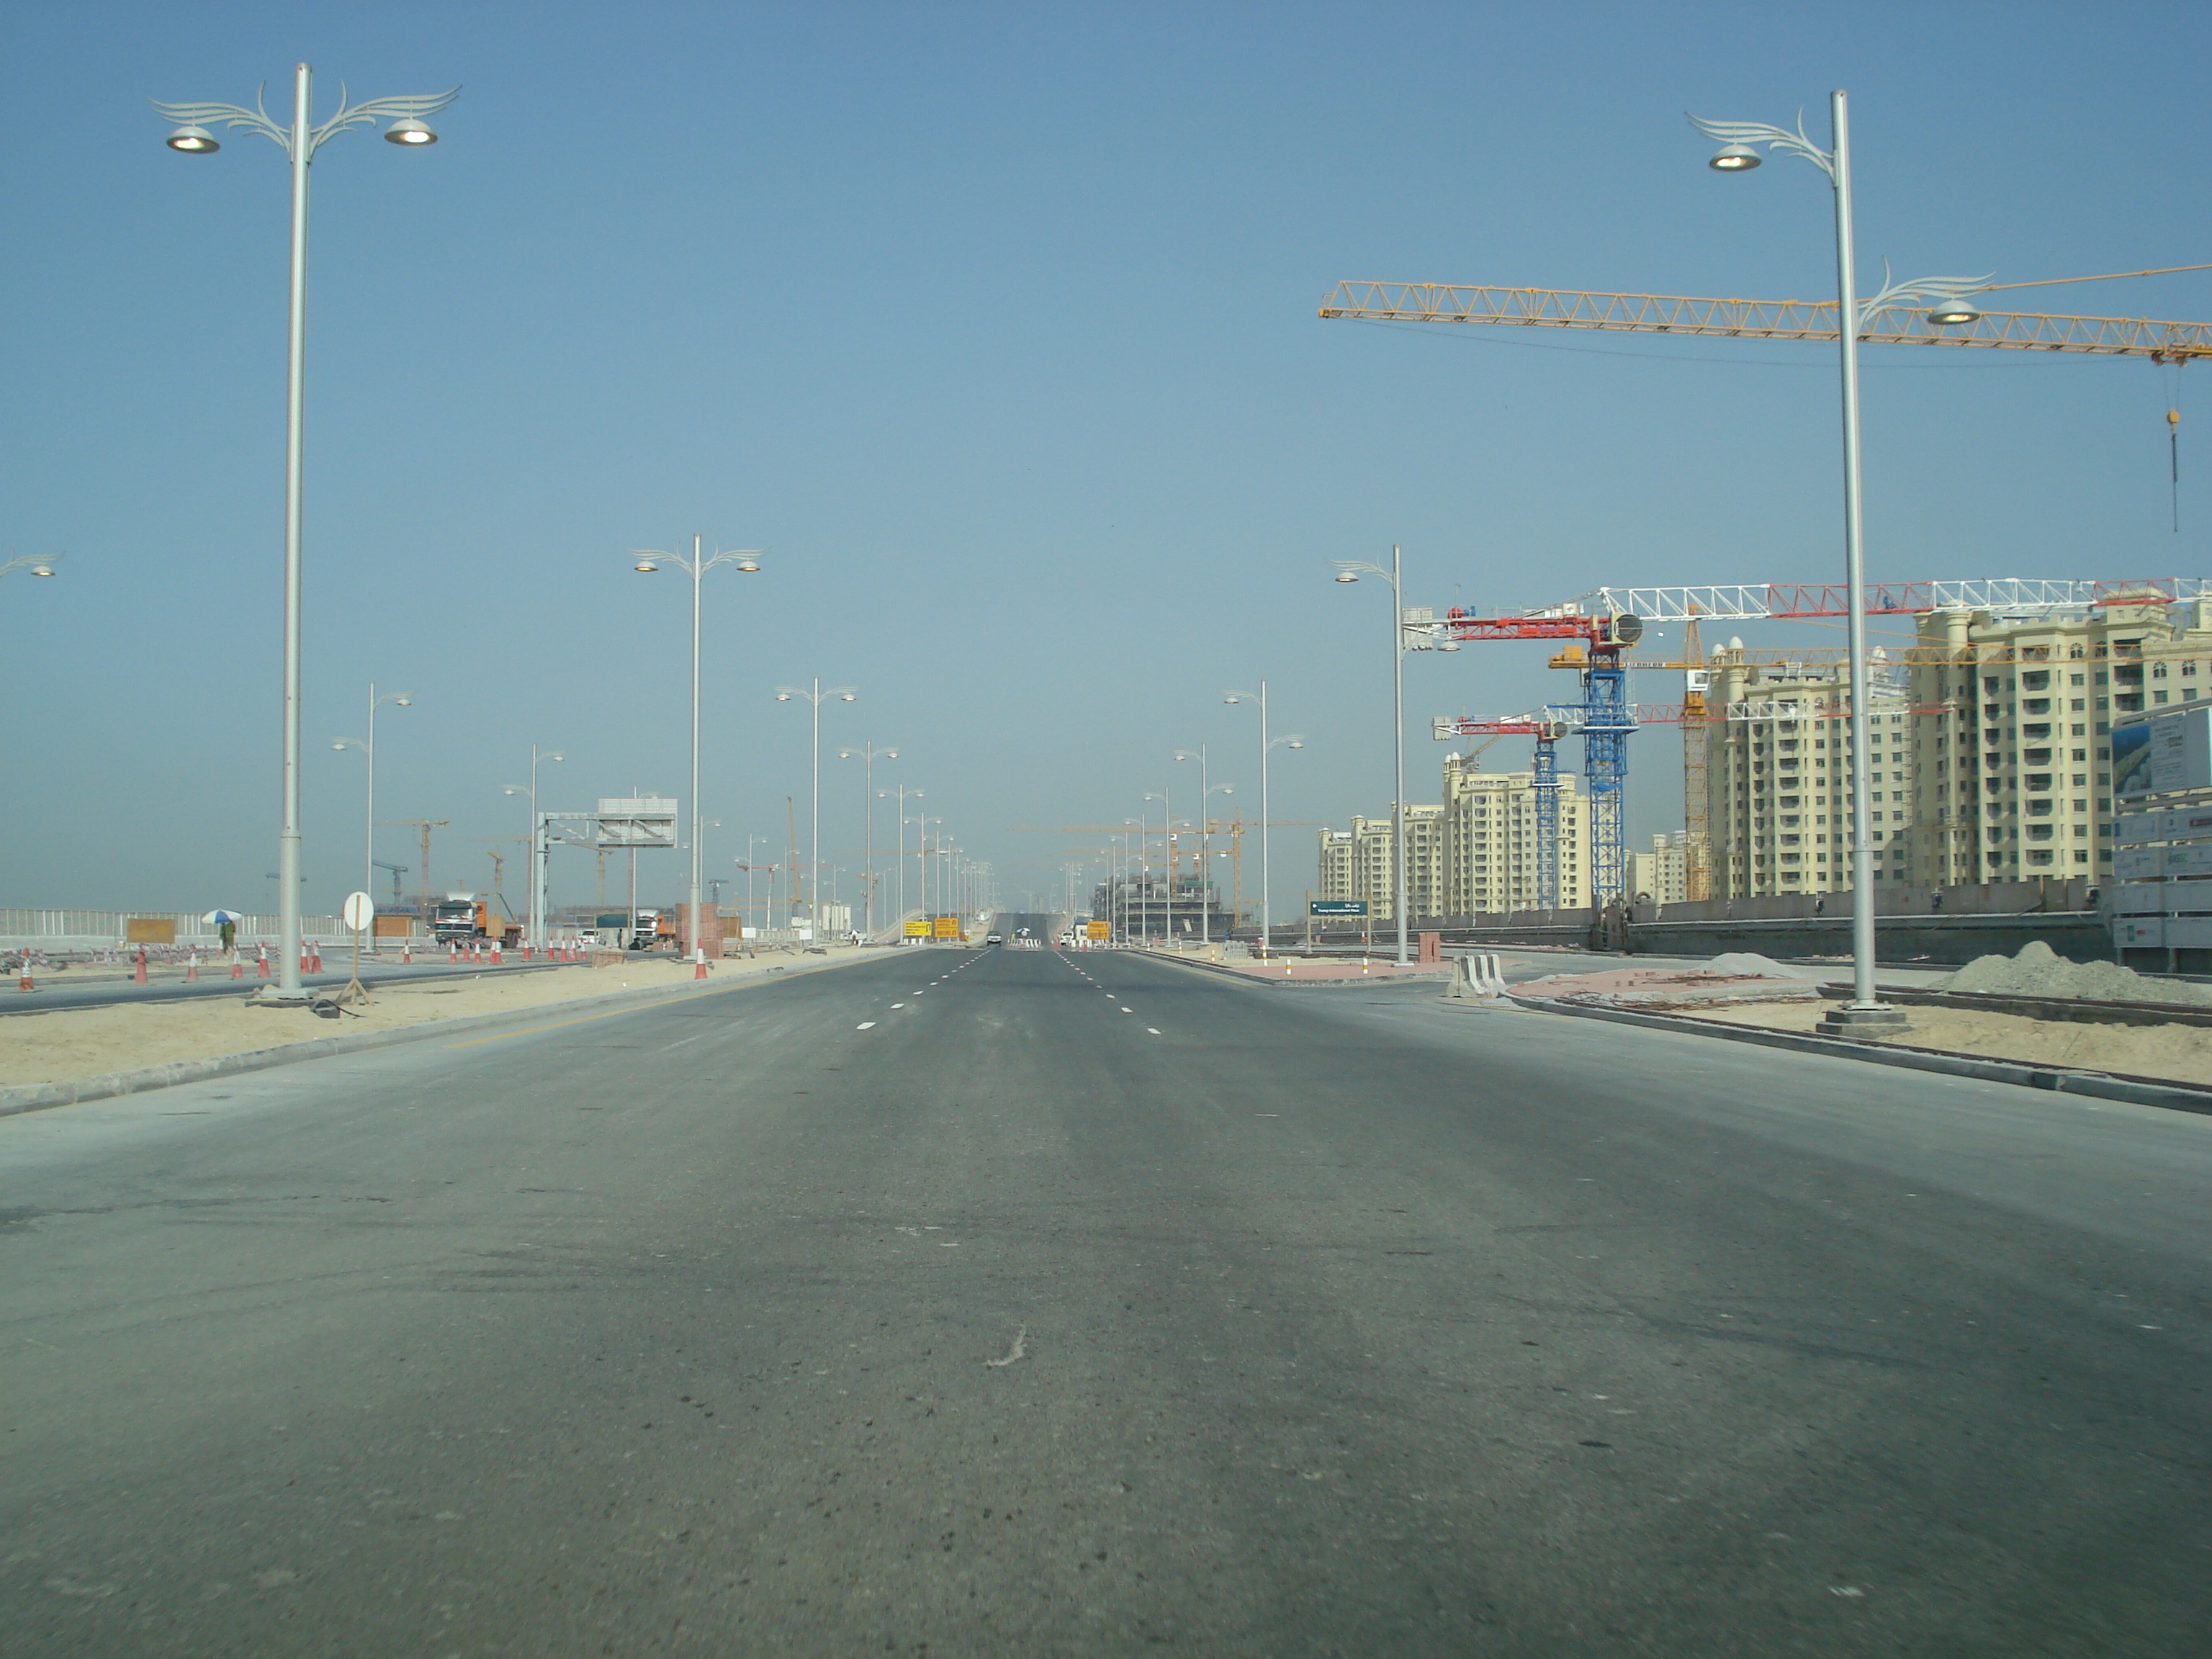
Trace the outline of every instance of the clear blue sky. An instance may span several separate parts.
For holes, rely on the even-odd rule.
[[[1255,791],[1252,719],[1218,692],[1268,678],[1279,728],[1310,739],[1276,767],[1278,819],[1339,821],[1389,801],[1387,603],[1380,586],[1334,586],[1325,561],[1406,547],[1410,601],[1518,608],[1608,583],[1829,578],[1839,566],[1834,370],[1821,348],[1322,323],[1314,308],[1337,278],[1364,276],[1815,299],[1833,294],[1826,189],[1802,161],[1723,179],[1682,113],[1786,122],[1850,89],[1865,270],[2059,276],[2209,261],[2204,6],[1886,6],[94,4],[10,9],[0,30],[6,157],[0,546],[70,555],[61,579],[0,582],[8,817],[0,903],[266,908],[275,859],[285,187],[279,152],[244,133],[210,159],[173,155],[144,99],[250,100],[262,80],[282,113],[295,60],[313,62],[324,100],[465,88],[424,153],[343,136],[316,163],[310,315],[307,903],[326,908],[358,882],[361,759],[327,743],[357,732],[368,680],[416,695],[380,726],[380,816],[442,818],[434,878],[484,884],[483,836],[519,834],[529,744],[563,746],[547,804],[684,784],[686,584],[631,574],[623,549],[689,541],[769,548],[762,575],[710,578],[706,702],[710,868],[806,806],[806,720],[772,689],[817,672],[862,695],[824,712],[825,744],[899,744],[903,779],[1019,892],[1089,836],[1014,834],[1013,825],[1120,823],[1204,739],[1243,803]],[[2134,361],[1872,352],[1867,396],[1869,550],[1876,576],[2203,574],[2212,512],[2212,398],[2183,383],[2182,532],[2168,531],[2164,413],[2177,376]],[[1567,690],[1534,645],[1414,660],[1408,688],[1417,799],[1436,793],[1432,714],[1510,712]],[[2050,291],[2045,309],[2212,319],[2212,273]],[[1632,829],[1679,823],[1679,746],[1659,731],[1637,738]],[[859,844],[858,769],[825,761],[824,847]],[[1279,832],[1279,896],[1307,884],[1311,830]],[[583,859],[556,867],[556,897],[589,897]],[[398,830],[379,856],[417,861]]]

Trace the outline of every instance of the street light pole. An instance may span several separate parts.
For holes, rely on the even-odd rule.
[[[907,819],[903,809],[906,799],[924,799],[925,792],[919,788],[911,788],[902,784],[895,787],[893,791],[878,792],[877,799],[896,799],[897,840],[895,855],[896,915],[902,924],[904,909],[903,864],[903,830]]]
[[[276,125],[264,111],[223,104],[152,104],[159,114],[179,124],[165,142],[181,154],[213,154],[221,148],[207,125],[216,123],[258,132],[284,149],[291,163],[286,444],[282,798],[279,858],[280,974],[273,999],[295,1003],[305,999],[300,979],[301,935],[301,617],[306,282],[309,170],[315,151],[336,132],[394,116],[385,137],[403,148],[428,146],[437,139],[422,118],[450,105],[459,91],[341,105],[336,115],[319,126],[312,124],[312,68],[304,63],[295,65],[295,112],[289,129]]]
[[[1373,574],[1389,582],[1392,596],[1394,732],[1395,776],[1393,827],[1397,965],[1408,964],[1403,666],[1405,650],[1405,614],[1402,595],[1401,548],[1394,544],[1391,566],[1388,572],[1368,562],[1340,560],[1331,561],[1340,573],[1334,580],[1340,583],[1356,582],[1362,573]]]
[[[1163,946],[1172,939],[1172,890],[1175,876],[1171,810],[1170,803],[1170,787],[1164,785],[1161,792],[1146,792],[1144,798],[1147,801],[1158,799],[1163,804],[1164,814],[1163,848],[1167,874],[1164,892]]]
[[[365,740],[339,739],[332,741],[332,749],[361,748],[365,754],[367,777],[367,805],[365,827],[363,893],[373,893],[374,872],[373,838],[374,822],[376,711],[382,703],[390,702],[403,707],[411,706],[411,693],[377,694],[374,681],[368,684],[366,734]],[[370,932],[370,951],[373,955],[376,948],[373,927]]]
[[[691,578],[690,830],[690,856],[688,952],[696,959],[702,947],[700,917],[702,886],[700,788],[700,718],[702,631],[701,605],[702,575],[719,564],[730,562],[743,574],[758,573],[757,549],[720,550],[710,558],[703,555],[702,536],[695,533],[691,557],[656,550],[632,550],[633,568],[641,574],[656,574],[660,560],[673,562]]]
[[[819,813],[819,715],[821,702],[830,696],[849,702],[856,699],[858,689],[848,686],[823,689],[817,675],[811,682],[811,688],[779,687],[775,694],[777,702],[801,698],[810,702],[811,713],[811,842],[809,867],[809,922],[811,931],[818,937],[820,915]]]
[[[1266,955],[1272,945],[1271,895],[1271,874],[1269,860],[1269,761],[1272,750],[1276,745],[1302,750],[1305,740],[1300,734],[1270,738],[1267,680],[1261,679],[1257,693],[1231,690],[1223,694],[1227,704],[1255,703],[1259,710],[1261,767],[1261,955]]]
[[[865,932],[872,936],[874,932],[873,910],[877,879],[872,860],[872,769],[873,758],[897,758],[900,751],[896,749],[876,749],[872,743],[866,743],[860,749],[844,748],[838,750],[838,758],[862,758],[864,765],[864,881],[866,891]]]
[[[1832,149],[1822,150],[1799,127],[1795,132],[1765,124],[1689,119],[1703,134],[1723,143],[1708,166],[1722,173],[1751,172],[1762,163],[1754,144],[1798,155],[1821,169],[1832,186],[1838,279],[1850,684],[1853,980],[1852,1001],[1830,1012],[1821,1024],[1832,1028],[1898,1028],[1905,1024],[1902,1012],[1878,1000],[1875,981],[1876,949],[1870,827],[1869,762],[1871,691],[1869,681],[1862,509],[1861,435],[1858,340],[1865,314],[1886,306],[1926,299],[1938,301],[1940,321],[1971,320],[1972,312],[1960,303],[1989,279],[1941,276],[1887,284],[1862,306],[1856,295],[1847,94],[1838,88],[1831,93]]]
[[[540,762],[559,763],[566,759],[563,751],[556,750],[541,751],[533,743],[528,786],[504,786],[502,791],[506,795],[527,794],[531,823],[531,872],[529,924],[531,945],[540,948],[546,943],[545,869],[550,859],[550,845],[544,838],[544,824],[538,810],[538,778]],[[635,926],[634,908],[626,927]]]

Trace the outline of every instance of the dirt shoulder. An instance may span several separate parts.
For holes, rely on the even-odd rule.
[[[514,1012],[650,988],[692,984],[695,972],[688,963],[628,960],[605,967],[572,966],[545,972],[455,980],[450,976],[400,987],[378,987],[360,1012],[327,1020],[306,1009],[250,1008],[242,998],[208,998],[168,1003],[124,1005],[13,1016],[0,1023],[0,1086],[70,1082],[181,1061],[206,1060],[336,1036]],[[711,963],[707,989],[860,959],[866,952],[854,947],[834,947],[823,957],[800,954]]]
[[[2182,1024],[2141,1026],[2049,1021],[2003,1013],[1911,1005],[1905,1008],[1910,1024],[1887,1040],[1908,1047],[1934,1048],[2002,1060],[2163,1079],[2203,1086],[2212,1076],[2212,1028]],[[1815,1035],[1816,1023],[1832,1004],[1825,1001],[1769,1003],[1711,1009],[1670,1008],[1669,1012],[1719,1023]]]

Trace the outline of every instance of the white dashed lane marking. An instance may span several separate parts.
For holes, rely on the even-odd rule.
[[[1155,1035],[1163,1035],[1158,1028],[1146,1028],[1149,1034]]]
[[[875,1025],[876,1022],[872,1021],[860,1023],[855,1029],[860,1030],[871,1029]]]

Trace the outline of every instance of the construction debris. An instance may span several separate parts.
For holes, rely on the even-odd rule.
[[[1555,975],[1512,987],[1513,996],[1571,1003],[1577,1006],[1656,1012],[1688,1012],[1751,1003],[1820,1001],[1818,985],[1812,976],[1752,953],[1729,953],[1694,969],[1626,968],[1576,975]]]
[[[2033,939],[2011,957],[1993,954],[1977,958],[1935,988],[1948,991],[2027,996],[2212,1006],[2212,988],[2175,980],[2151,978],[2111,962],[2075,963],[2059,957],[2045,942]]]

